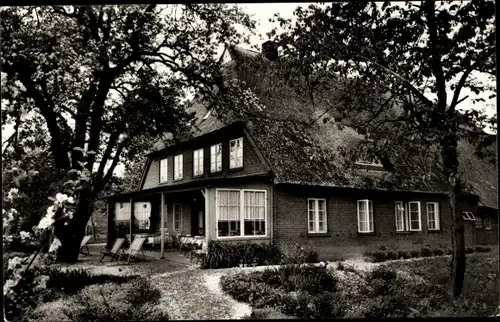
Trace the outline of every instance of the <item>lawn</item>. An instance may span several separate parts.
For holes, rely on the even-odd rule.
[[[449,302],[447,295],[450,256],[446,256],[390,261],[382,263],[367,263],[347,261],[341,264],[333,264],[325,269],[307,269],[296,267],[282,267],[277,269],[223,276],[221,280],[222,289],[239,301],[247,302],[257,309],[273,309],[300,318],[372,318],[395,317],[473,317],[494,315],[498,305],[498,247],[491,252],[467,255],[467,266],[463,294],[457,301]],[[321,290],[316,285],[330,285]]]

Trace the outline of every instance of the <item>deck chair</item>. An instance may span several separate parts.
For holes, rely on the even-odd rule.
[[[87,244],[92,237],[91,235],[88,235],[84,236],[81,243],[79,252],[84,255],[90,255],[90,252]],[[86,248],[86,252],[85,253],[84,248]]]
[[[120,254],[118,253],[121,251],[123,251],[122,248],[125,238],[117,238],[115,241],[111,250],[106,252],[102,252],[103,255],[99,263],[107,256],[110,256],[112,261],[115,259],[119,258]]]
[[[147,237],[145,236],[138,236],[134,238],[134,239],[128,250],[122,255],[128,255],[127,265],[128,263],[129,265],[130,259],[133,259],[138,260],[137,256],[140,251],[145,260],[145,253],[144,255],[143,245]],[[121,258],[117,259],[120,260],[120,259]]]

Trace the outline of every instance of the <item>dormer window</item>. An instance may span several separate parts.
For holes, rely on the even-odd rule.
[[[168,181],[168,159],[166,158],[160,160],[160,167],[159,171],[160,175],[160,183],[163,183]]]
[[[181,154],[174,156],[174,180],[179,180],[183,178],[183,155]]]
[[[219,144],[213,145],[211,146],[210,151],[210,172],[212,173],[220,171],[222,171],[222,145],[220,142]]]
[[[231,140],[229,145],[230,147],[230,158],[229,167],[230,169],[239,168],[243,167],[243,138],[239,138],[237,139]]]

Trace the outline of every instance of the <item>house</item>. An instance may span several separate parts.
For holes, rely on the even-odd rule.
[[[449,203],[445,187],[435,184],[409,187],[391,182],[391,174],[381,163],[357,161],[349,168],[341,166],[339,148],[353,144],[363,138],[351,128],[337,129],[320,125],[313,127],[296,120],[254,116],[251,120],[225,122],[199,104],[194,104],[193,109],[196,113],[196,131],[190,139],[148,154],[140,186],[135,191],[104,197],[108,204],[108,238],[110,242],[119,234],[158,234],[163,224],[164,232],[173,235],[203,235],[206,241],[215,240],[232,243],[239,242],[252,242],[274,244],[286,252],[298,243],[316,250],[322,258],[327,259],[355,254],[385,246],[396,246],[402,249],[410,249],[428,244],[434,247],[450,246],[451,240],[451,225]],[[464,216],[466,245],[497,243],[498,223],[495,175],[493,166],[473,157],[469,143],[460,142],[459,151],[463,166],[472,174],[471,190],[461,196],[459,212]]]

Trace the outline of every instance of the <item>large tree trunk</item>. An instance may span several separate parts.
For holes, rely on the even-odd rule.
[[[443,138],[442,145],[442,156],[444,168],[444,172],[448,177],[448,193],[450,204],[450,209],[452,221],[451,229],[452,241],[452,249],[451,272],[449,290],[450,298],[453,300],[459,297],[462,291],[465,272],[466,260],[465,252],[464,229],[463,218],[459,212],[458,202],[457,198],[461,193],[461,186],[458,171],[457,138],[456,133],[452,128],[449,133]]]
[[[73,218],[68,225],[58,224],[55,228],[55,233],[57,237],[61,242],[61,246],[58,250],[57,255],[57,262],[73,263],[77,261],[81,242],[85,234],[86,227],[92,211],[95,199],[90,191],[86,189],[80,192],[79,201]]]

